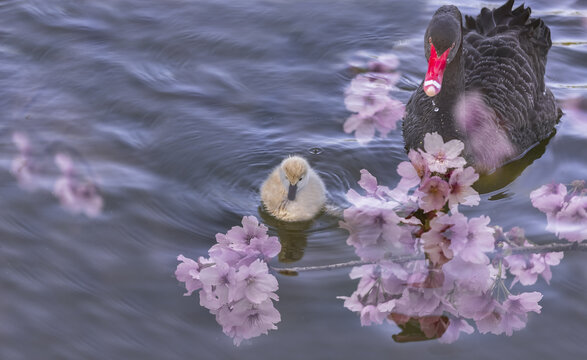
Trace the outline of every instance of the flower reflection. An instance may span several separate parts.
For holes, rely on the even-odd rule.
[[[57,153],[54,160],[61,172],[61,176],[55,182],[53,191],[55,195],[60,201],[63,207],[75,214],[82,213],[89,217],[95,217],[100,214],[103,206],[103,200],[95,183],[89,179],[81,177],[76,170],[72,159],[68,154],[62,153]]]
[[[29,137],[25,134],[21,132],[14,132],[12,135],[12,140],[19,152],[12,161],[11,168],[11,173],[17,180],[20,187],[25,190],[31,191],[37,189],[40,185],[40,181],[38,172],[38,168],[31,154],[31,147]]]
[[[75,165],[70,153],[76,151],[59,152],[54,155],[54,163],[59,170],[60,176],[55,180],[55,168],[49,165],[50,161],[46,160],[47,153],[52,153],[51,148],[58,146],[65,147],[61,144],[53,144],[47,148],[43,149],[33,147],[29,138],[26,134],[17,131],[12,134],[12,140],[19,152],[12,161],[11,172],[17,180],[20,187],[29,191],[41,188],[50,189],[52,184],[53,194],[57,197],[64,208],[75,214],[82,213],[89,217],[96,217],[101,213],[103,206],[103,200],[96,184],[88,175],[84,175]]]
[[[354,113],[345,122],[343,128],[346,133],[354,133],[359,143],[365,144],[371,141],[377,130],[383,138],[392,130],[396,128],[397,122],[403,117],[405,109],[403,104],[389,95],[390,91],[399,79],[399,74],[396,70],[400,62],[394,54],[381,55],[375,60],[369,61],[366,68],[362,69],[363,73],[356,76],[345,91],[345,105],[348,110]]]

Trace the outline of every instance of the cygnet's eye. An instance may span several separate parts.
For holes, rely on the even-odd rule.
[[[298,181],[302,181],[302,178],[304,177],[300,177]]]

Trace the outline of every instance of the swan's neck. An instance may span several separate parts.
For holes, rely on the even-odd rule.
[[[456,103],[463,93],[465,88],[464,71],[464,65],[461,56],[463,50],[459,49],[457,54],[451,63],[447,65],[443,78],[442,89],[439,94],[435,96],[432,103],[433,111],[431,118],[432,122],[429,126],[428,132],[436,131],[447,141],[453,139],[465,140],[465,136],[461,134],[455,122],[454,113]]]
[[[464,64],[462,60],[462,48],[459,49],[455,57],[451,63],[447,65],[443,79],[442,90],[436,97],[435,102],[445,111],[452,111],[452,108],[459,97],[464,91],[465,87],[464,76]]]

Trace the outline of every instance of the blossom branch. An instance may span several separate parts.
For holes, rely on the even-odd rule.
[[[508,255],[521,254],[535,253],[535,254],[555,252],[582,251],[587,251],[587,243],[578,243],[557,243],[542,245],[533,246],[529,246],[510,248],[504,250]]]
[[[582,251],[587,251],[587,243],[553,243],[555,244],[550,244],[534,246],[528,246],[512,248],[508,248],[507,250],[499,250],[494,253],[502,252],[508,255],[525,254],[533,253],[537,254],[555,252]],[[302,272],[309,271],[330,270],[378,263],[380,261],[374,261],[355,260],[346,262],[322,265],[310,266],[288,267],[276,267],[272,266],[271,269],[278,272]],[[385,258],[390,261],[399,264],[424,259],[424,255],[414,255],[412,256],[401,256]]]
[[[378,263],[379,261],[354,260],[352,261],[332,264],[312,266],[305,266],[284,268],[278,267],[270,267],[274,270],[278,272],[302,272],[306,271],[329,270],[358,266]],[[424,260],[425,258],[423,254],[421,255],[399,256],[386,258],[386,260],[396,263],[405,263],[418,260]]]

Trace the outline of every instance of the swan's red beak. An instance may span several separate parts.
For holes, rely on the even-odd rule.
[[[437,53],[433,44],[430,43],[431,48],[430,51],[430,55],[428,67],[428,70],[426,74],[423,87],[424,91],[428,96],[432,97],[436,95],[440,92],[442,84],[443,74],[447,64],[447,60],[450,48],[445,51],[441,56],[437,56]]]

